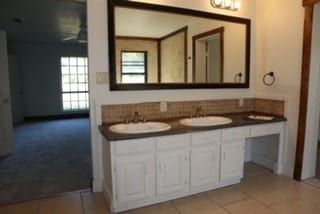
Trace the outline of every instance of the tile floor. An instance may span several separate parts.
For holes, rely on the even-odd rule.
[[[245,165],[245,176],[241,183],[227,187],[183,198],[122,213],[124,214],[205,214],[209,213],[216,214],[320,214],[320,179],[313,179],[302,182],[297,182],[287,177],[274,175],[268,170],[251,163]],[[83,192],[79,193],[25,202],[2,206],[0,206],[0,213],[3,214],[108,214],[110,213],[102,193]]]

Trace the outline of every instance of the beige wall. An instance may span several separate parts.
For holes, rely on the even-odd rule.
[[[288,145],[285,152],[288,166],[293,170],[295,155],[298,119],[300,82],[302,53],[303,29],[304,11],[301,0],[284,0],[280,1],[276,0],[256,0],[256,20],[254,23],[256,27],[255,36],[257,42],[252,44],[255,46],[256,53],[254,58],[256,75],[255,83],[256,87],[256,96],[277,98],[286,100],[286,113],[288,120]],[[265,86],[262,81],[263,74],[271,71],[275,72],[276,82],[273,86]]]
[[[158,44],[157,40],[133,39],[116,39],[116,59],[117,79],[117,83],[120,83],[121,81],[120,58],[121,59],[120,55],[122,50],[131,51],[147,51],[147,62],[148,68],[147,66],[148,74],[148,83],[157,83],[158,81]]]
[[[161,40],[160,44],[161,50],[161,82],[170,83],[181,83],[185,81],[185,31],[181,31],[183,32],[178,33],[166,38]]]

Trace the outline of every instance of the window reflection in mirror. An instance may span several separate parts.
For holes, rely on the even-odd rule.
[[[121,83],[145,83],[147,79],[147,52],[145,51],[121,51]]]

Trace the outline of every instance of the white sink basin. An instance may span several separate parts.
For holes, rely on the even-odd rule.
[[[147,122],[143,123],[132,123],[126,124],[122,123],[113,125],[110,127],[109,126],[109,130],[116,133],[129,134],[149,133],[152,132],[159,132],[169,130],[171,127],[171,125],[166,123],[160,122]]]
[[[220,125],[227,124],[232,122],[232,119],[226,117],[212,116],[208,116],[206,117],[192,118],[188,118],[182,119],[179,121],[181,125],[196,127],[202,127]]]

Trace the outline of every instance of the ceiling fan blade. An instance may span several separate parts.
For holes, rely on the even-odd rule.
[[[70,2],[81,3],[85,3],[88,1],[86,0],[54,0],[52,1],[61,2]]]
[[[77,38],[76,34],[75,36],[66,37],[62,39],[62,41],[66,41],[73,40]]]

